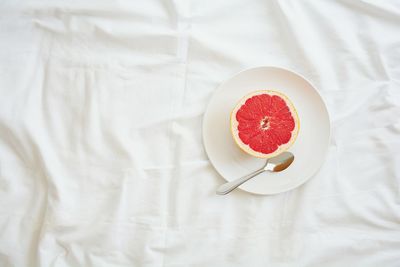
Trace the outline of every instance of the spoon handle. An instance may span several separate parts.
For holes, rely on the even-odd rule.
[[[228,194],[230,192],[252,178],[265,171],[264,168],[259,169],[247,175],[232,181],[226,183],[219,186],[216,192],[217,194],[222,195]]]

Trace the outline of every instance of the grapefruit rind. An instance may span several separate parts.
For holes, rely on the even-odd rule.
[[[300,122],[297,111],[291,101],[287,96],[282,93],[272,90],[259,90],[250,93],[243,97],[238,103],[232,111],[230,117],[231,133],[235,142],[237,146],[245,152],[255,157],[260,158],[266,159],[274,157],[289,149],[293,144],[297,138],[300,127]],[[295,127],[292,131],[290,140],[286,143],[279,146],[274,152],[267,154],[261,153],[252,149],[241,140],[239,136],[238,125],[239,124],[236,118],[236,113],[249,98],[256,95],[260,95],[262,94],[268,94],[272,96],[276,95],[280,97],[284,100],[290,111],[295,122]]]

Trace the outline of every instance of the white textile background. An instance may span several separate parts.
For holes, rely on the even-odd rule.
[[[5,0],[0,2],[0,266],[57,266],[164,266],[168,267],[295,266],[313,267],[322,266],[400,267],[400,1],[338,0],[304,1],[187,1],[181,0],[151,1],[34,1]],[[215,189],[223,181],[207,159],[202,143],[202,116],[216,86],[239,70],[260,65],[275,65],[291,68],[314,82],[327,104],[332,121],[332,138],[328,157],[318,174],[300,188],[274,196],[258,196],[238,191],[226,196],[216,196]]]

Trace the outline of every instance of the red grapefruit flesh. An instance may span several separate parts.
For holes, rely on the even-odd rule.
[[[293,144],[297,137],[299,129],[299,119],[296,110],[288,97],[281,93],[269,90],[263,90],[251,93],[242,98],[234,109],[231,114],[231,131],[236,144],[244,151],[253,156],[261,158],[271,158],[287,150]]]

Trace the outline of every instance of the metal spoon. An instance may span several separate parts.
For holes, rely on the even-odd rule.
[[[226,183],[219,186],[216,192],[217,194],[222,195],[227,194],[247,181],[261,173],[266,172],[264,171],[278,172],[282,171],[289,167],[294,160],[294,155],[290,152],[283,152],[277,156],[269,159],[267,161],[263,167],[247,175],[232,181]]]

